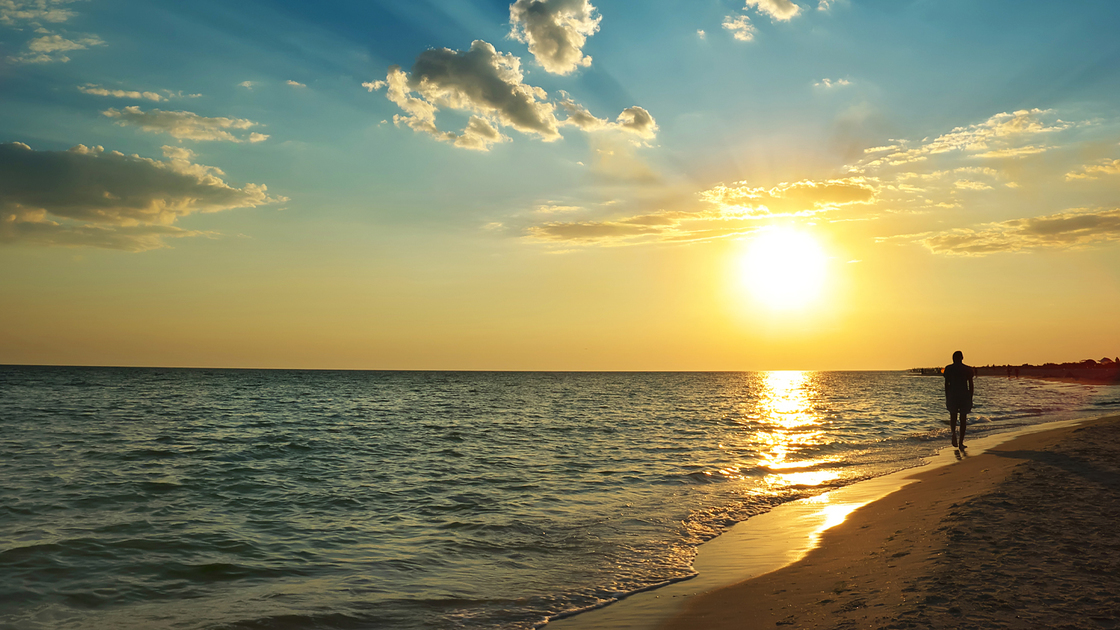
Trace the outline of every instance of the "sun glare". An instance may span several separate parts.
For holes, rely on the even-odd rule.
[[[819,298],[824,284],[827,260],[823,250],[815,238],[803,232],[786,228],[778,228],[762,232],[753,239],[742,262],[742,276],[744,283],[756,301],[773,310],[786,311],[805,307]]]

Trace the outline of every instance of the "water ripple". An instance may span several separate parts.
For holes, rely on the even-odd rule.
[[[894,373],[771,373],[621,374],[337,372],[0,367],[0,628],[529,628],[554,615],[601,605],[624,594],[691,576],[694,547],[735,523],[780,503],[911,465],[946,441],[939,381]],[[1106,411],[1118,405],[1120,390],[990,378],[981,380],[973,431],[985,432],[1089,410]]]

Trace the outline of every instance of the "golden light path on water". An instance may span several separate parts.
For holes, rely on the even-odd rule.
[[[798,450],[826,443],[824,425],[813,409],[813,400],[819,394],[814,386],[815,373],[800,371],[766,372],[764,383],[765,389],[760,406],[760,418],[770,426],[760,430],[759,437],[769,443],[770,447],[764,454],[762,465],[771,472],[765,479],[768,488],[772,490],[794,486],[806,487],[819,486],[838,478],[841,473],[831,470],[811,470],[835,460],[826,458],[809,460],[790,459]],[[814,523],[810,537],[810,548],[817,545],[823,532],[843,522],[853,511],[866,504],[866,500],[848,501],[834,499],[834,492],[827,492],[804,500],[809,511],[803,517]]]
[[[766,484],[773,489],[792,486],[817,486],[839,477],[840,472],[814,469],[833,460],[827,459],[803,460],[791,458],[800,450],[825,443],[825,432],[821,420],[813,411],[813,400],[818,395],[812,377],[816,373],[800,371],[774,371],[765,373],[763,384],[764,388],[759,405],[759,420],[763,424],[756,436],[759,442],[768,445],[763,449],[760,465],[770,472],[766,477]]]

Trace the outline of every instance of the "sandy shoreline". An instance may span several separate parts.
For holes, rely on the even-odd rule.
[[[916,473],[917,482],[855,512],[842,524],[824,533],[821,545],[797,563],[768,574],[691,598],[683,611],[660,627],[668,630],[738,628],[1110,628],[1120,623],[1120,417],[1113,417],[1070,427],[1022,436],[949,466]]]
[[[1101,628],[1120,627],[1120,459],[1120,420],[1119,416],[1011,436],[993,435],[973,442],[966,457],[946,448],[931,465],[833,491],[823,502],[796,502],[746,521],[703,547],[695,565],[700,577],[637,595],[612,606],[548,624],[549,630],[649,629],[676,630],[735,628]],[[833,527],[829,519],[844,521]]]

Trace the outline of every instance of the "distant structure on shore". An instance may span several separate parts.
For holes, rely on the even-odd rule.
[[[1024,377],[1087,383],[1106,384],[1120,383],[1120,357],[1114,358],[1105,357],[1099,360],[1087,359],[1077,362],[1057,363],[1009,365],[987,365],[974,368],[978,376]],[[926,376],[940,376],[944,368],[940,367],[913,368],[909,370],[912,374]]]

